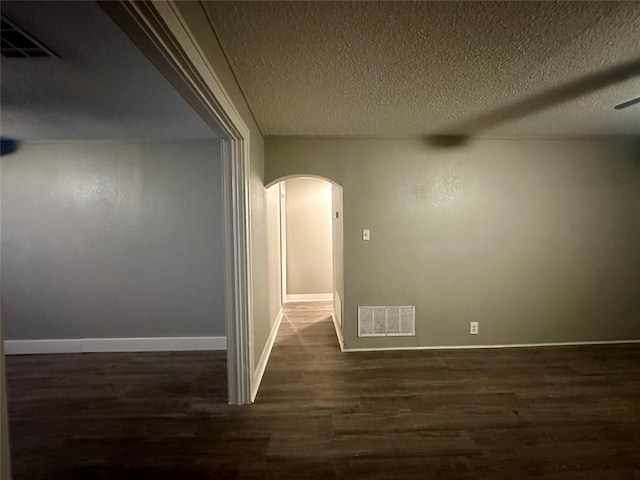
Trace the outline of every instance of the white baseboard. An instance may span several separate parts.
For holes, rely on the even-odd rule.
[[[553,342],[541,343],[519,344],[474,345],[448,346],[425,346],[403,347],[357,348],[346,348],[342,350],[345,352],[387,351],[400,350],[452,350],[475,349],[489,349],[512,348],[550,347],[576,346],[599,345],[634,344],[640,343],[640,339],[632,340],[598,341],[568,342]]]
[[[165,351],[226,350],[226,337],[147,337],[143,338],[103,338],[69,339],[19,340],[4,340],[4,353],[8,355],[31,354],[85,353],[112,352],[140,352]]]
[[[319,294],[286,294],[286,303],[307,302],[329,301],[333,301],[333,295],[330,293],[323,293]]]
[[[283,312],[283,308],[281,307],[274,323],[260,358],[253,374],[251,385],[251,402],[253,403],[257,395],[273,346],[277,336],[278,331],[284,315]]]
[[[339,325],[336,318],[335,311],[332,315],[332,318],[336,333],[340,348],[343,353],[345,351],[343,334]]]

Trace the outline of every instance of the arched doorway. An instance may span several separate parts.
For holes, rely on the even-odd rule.
[[[308,302],[327,302],[331,304],[332,316],[340,348],[343,349],[342,306],[344,296],[343,279],[343,192],[341,186],[323,177],[304,175],[292,175],[272,182],[267,188],[269,255],[271,289],[279,288],[281,304]],[[277,294],[272,290],[272,297]]]

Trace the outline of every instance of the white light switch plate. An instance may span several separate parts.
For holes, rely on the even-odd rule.
[[[368,229],[363,229],[362,238],[363,241],[369,241],[370,239],[370,230]]]

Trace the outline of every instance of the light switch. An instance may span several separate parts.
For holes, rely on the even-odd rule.
[[[368,229],[364,229],[362,235],[363,242],[364,241],[369,241],[370,239],[370,230]]]

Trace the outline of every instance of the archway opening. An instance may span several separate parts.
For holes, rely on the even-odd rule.
[[[343,193],[341,186],[323,177],[296,174],[272,183],[267,190],[270,285],[272,299],[279,296],[281,305],[321,303],[331,313],[339,345],[343,349],[342,306],[344,296],[343,283]]]

